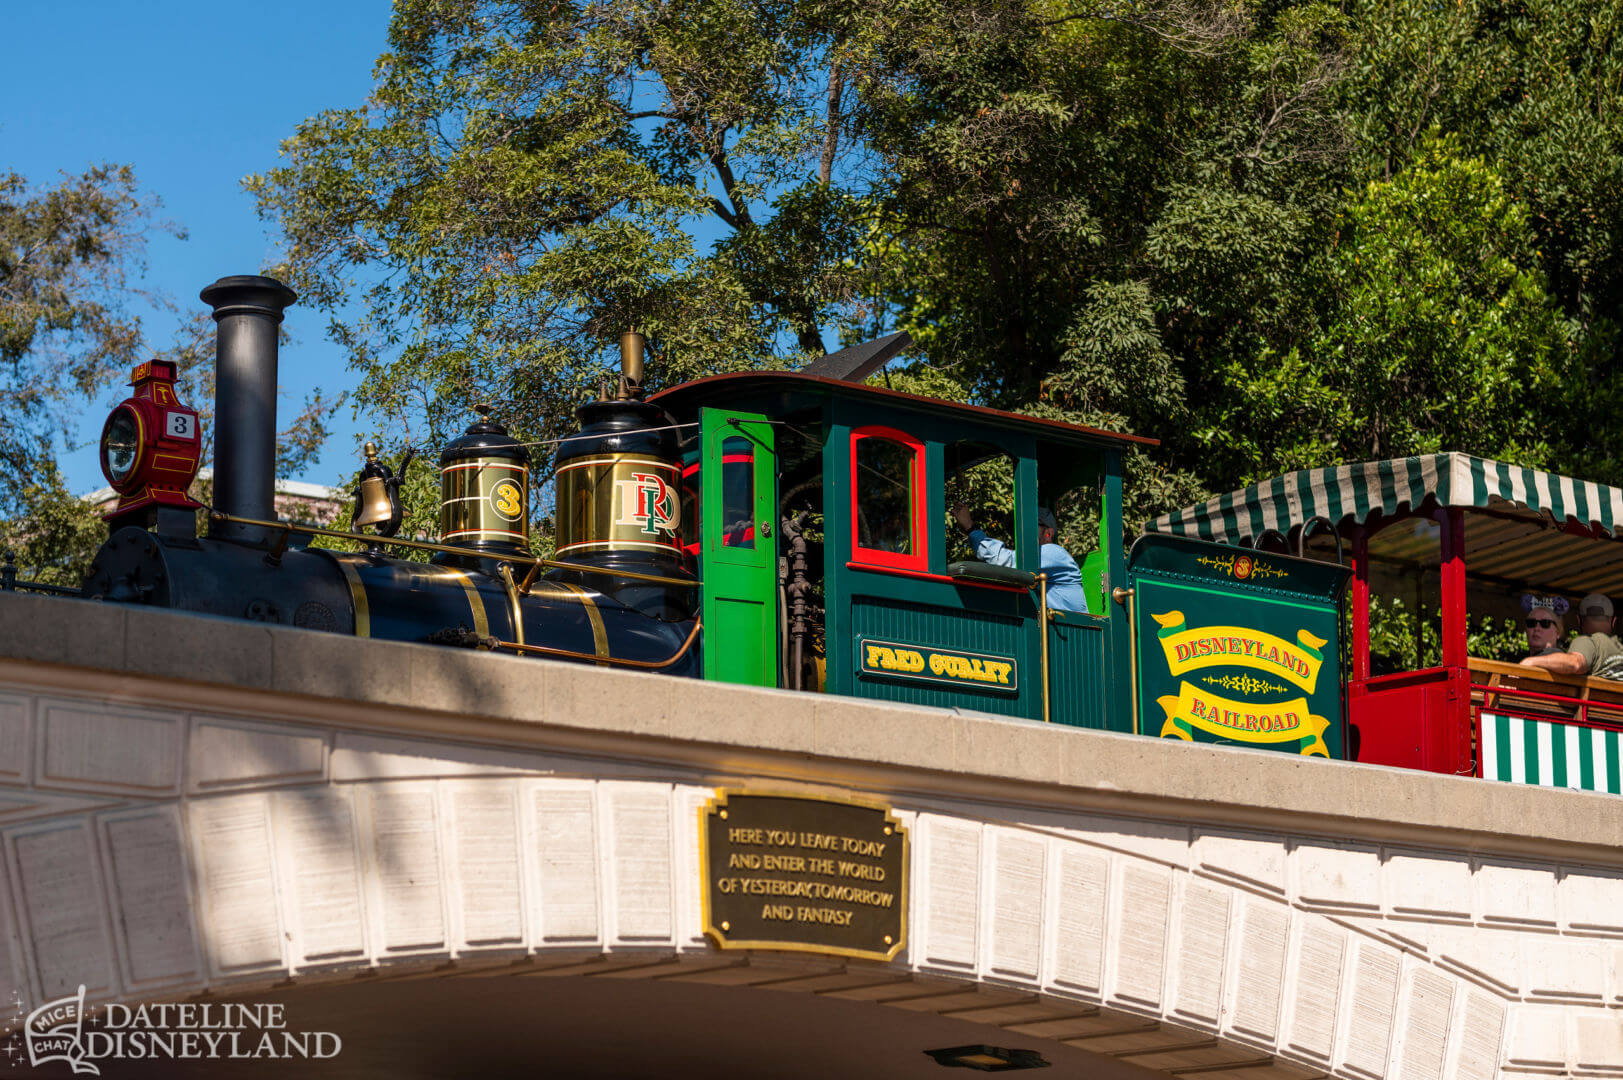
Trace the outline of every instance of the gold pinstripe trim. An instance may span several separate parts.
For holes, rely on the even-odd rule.
[[[488,614],[478,590],[466,573],[454,568],[414,563],[399,564],[398,572],[410,582],[420,581],[429,584],[455,582],[461,585],[468,599],[475,632],[482,636],[489,636]]]
[[[355,568],[348,559],[338,557],[337,562],[349,586],[354,606],[355,632],[357,637],[370,638],[370,624],[369,609],[365,589]]]
[[[462,464],[455,464],[441,467],[441,473],[456,471],[477,470],[488,468],[501,468],[526,474],[530,473],[528,466],[503,461],[491,460],[486,460]]]
[[[497,538],[513,538],[521,540],[527,539],[524,533],[510,531],[490,529],[465,529],[446,533],[445,538],[472,537],[476,539]]]
[[[602,541],[580,541],[558,547],[556,554],[561,557],[567,554],[578,552],[629,550],[647,551],[664,554],[681,551],[681,547],[674,536],[669,542],[645,542],[614,540]]]
[[[599,659],[609,657],[606,629],[599,609],[590,594],[580,586],[570,583],[558,583],[579,598],[585,608],[592,631],[594,642],[594,651]]]
[[[474,625],[473,629],[478,636],[485,637],[490,635],[487,613],[481,595],[467,574],[457,569],[447,569],[446,574],[460,584],[467,596]]]
[[[643,465],[675,472],[680,472],[679,466],[669,461],[654,459],[645,459],[634,457],[609,455],[611,456],[571,460],[558,467],[557,472],[560,473],[580,468],[604,466],[620,464]]]

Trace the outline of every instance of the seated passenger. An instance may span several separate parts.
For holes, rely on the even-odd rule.
[[[1530,656],[1519,662],[1525,666],[1536,667],[1556,673],[1615,678],[1623,674],[1614,658],[1623,659],[1623,643],[1612,633],[1615,620],[1613,606],[1609,598],[1600,593],[1591,593],[1581,600],[1579,606],[1579,636],[1573,639],[1566,651]]]
[[[1057,521],[1049,509],[1039,507],[1037,517],[1041,572],[1047,575],[1047,599],[1049,609],[1085,613],[1088,608],[1079,568],[1072,556],[1056,543]],[[967,504],[959,500],[953,507],[953,516],[960,529],[965,533],[973,546],[977,558],[993,565],[1013,567],[1016,563],[1014,550],[975,527],[973,516]]]
[[[1529,593],[1522,596],[1521,603],[1525,613],[1525,629],[1527,648],[1524,658],[1565,652],[1563,617],[1570,608],[1566,598],[1558,596],[1542,596]]]

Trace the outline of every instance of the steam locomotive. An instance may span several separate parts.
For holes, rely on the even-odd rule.
[[[110,414],[101,439],[103,471],[121,499],[108,515],[110,533],[83,588],[83,596],[379,638],[476,644],[499,641],[517,651],[695,674],[693,596],[696,583],[672,526],[659,527],[671,514],[679,466],[674,432],[661,429],[662,411],[641,400],[637,379],[626,380],[622,396],[583,407],[581,431],[558,451],[559,490],[570,495],[559,538],[571,561],[542,578],[527,545],[531,454],[500,425],[483,417],[441,452],[442,544],[416,545],[391,537],[399,525],[398,478],[370,454],[359,488],[363,503],[353,520],[369,550],[351,553],[309,546],[324,531],[278,523],[273,507],[277,328],[295,293],[271,278],[240,276],[221,279],[201,292],[217,323],[217,415],[214,507],[208,536],[194,535],[196,503],[185,494],[198,467],[199,426],[194,412],[175,399],[173,366],[154,360],[135,369],[133,395]],[[654,527],[632,537],[592,500],[613,495],[619,482],[636,484]],[[388,558],[383,542],[433,548],[430,563]]]
[[[1143,536],[1129,553],[1122,543],[1122,456],[1153,440],[867,386],[864,377],[906,342],[901,335],[826,357],[799,371],[719,375],[644,394],[642,337],[622,336],[619,386],[578,409],[579,430],[555,447],[557,557],[540,560],[529,551],[530,450],[485,416],[440,451],[441,527],[438,541],[400,539],[399,477],[368,453],[349,531],[277,521],[272,502],[278,324],[295,294],[272,278],[225,277],[201,291],[218,325],[214,494],[206,535],[196,535],[197,504],[186,495],[201,458],[198,415],[176,399],[173,368],[157,360],[135,369],[132,395],[109,415],[101,440],[103,470],[120,498],[81,596],[324,631],[557,659],[1329,756],[1343,755],[1339,609],[1348,573],[1339,565],[1178,538]],[[1098,521],[1098,547],[1081,561],[1087,613],[1048,609],[1036,511],[1078,492]],[[947,523],[948,493],[997,474],[1012,493],[1004,531],[1013,567],[979,561]],[[311,546],[322,535],[348,539],[360,552]],[[428,563],[389,556],[400,547],[429,550]]]

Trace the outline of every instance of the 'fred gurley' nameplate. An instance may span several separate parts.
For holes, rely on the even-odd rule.
[[[760,948],[805,951],[888,960],[904,948],[907,894],[907,836],[885,806],[794,795],[722,791],[704,809],[700,820],[705,932],[720,948]]]

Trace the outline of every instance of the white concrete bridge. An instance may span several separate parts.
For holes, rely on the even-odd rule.
[[[29,1009],[85,988],[90,1002],[280,1003],[288,1030],[332,1032],[343,1040],[338,1056],[296,1068],[310,1076],[949,1076],[923,1051],[973,1043],[1036,1050],[1063,1076],[1345,1077],[1354,1080],[1623,1075],[1623,804],[1615,797],[1442,777],[781,692],[754,690],[35,597],[0,594],[0,995]],[[701,935],[698,809],[720,787],[831,794],[889,803],[912,832],[908,946],[892,963],[717,949]],[[287,1075],[286,1064],[218,1059],[185,1064],[105,1059],[103,1077]],[[64,1065],[0,1060],[15,1075],[70,1075]]]

